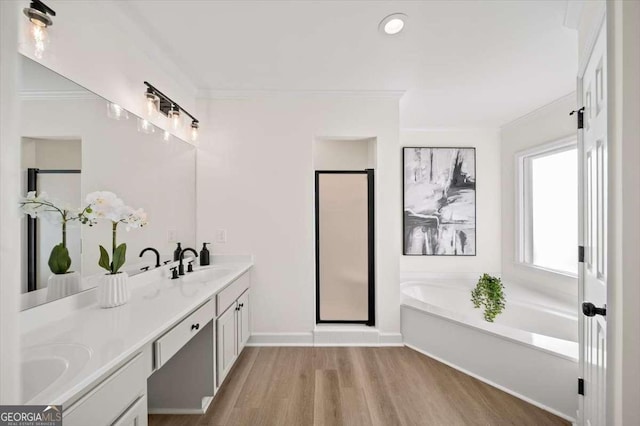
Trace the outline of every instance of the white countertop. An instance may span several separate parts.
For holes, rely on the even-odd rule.
[[[229,268],[229,273],[209,282],[197,282],[185,283],[182,279],[172,280],[158,270],[152,282],[145,282],[144,274],[130,278],[132,291],[130,302],[117,308],[101,309],[94,303],[61,315],[54,316],[52,321],[44,321],[36,326],[27,327],[22,337],[23,358],[34,351],[33,346],[68,344],[85,346],[91,353],[90,359],[74,376],[65,378],[64,383],[57,383],[28,402],[32,404],[64,404],[92,384],[103,375],[162,334],[253,266],[252,256],[214,256],[212,267]],[[32,318],[35,313],[26,310]]]

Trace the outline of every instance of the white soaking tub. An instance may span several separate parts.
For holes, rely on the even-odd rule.
[[[572,314],[571,309],[547,297],[523,287],[505,284],[506,308],[492,324],[483,320],[482,309],[475,309],[471,301],[471,291],[477,281],[477,277],[470,279],[429,278],[402,282],[402,333],[406,345],[531,403],[571,421],[575,420],[578,403],[577,387],[578,373],[578,325],[577,312]]]

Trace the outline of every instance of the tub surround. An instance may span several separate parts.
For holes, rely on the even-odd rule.
[[[33,397],[20,402],[34,404],[62,404],[65,410],[115,370],[127,368],[133,364],[141,364],[147,379],[158,366],[157,357],[154,353],[153,342],[171,333],[176,325],[186,318],[190,319],[203,306],[212,307],[203,318],[208,321],[216,318],[233,309],[230,303],[236,303],[230,290],[239,280],[247,278],[243,294],[247,294],[249,277],[246,273],[253,267],[252,256],[212,256],[212,266],[197,268],[195,272],[177,280],[171,280],[168,271],[170,265],[130,278],[132,298],[126,305],[110,309],[102,309],[97,306],[93,290],[36,308],[21,313],[23,359],[27,360],[40,350],[40,359],[60,355],[69,360],[73,374],[65,374],[48,388]],[[79,356],[65,354],[66,349],[56,351],[56,345],[71,348]],[[203,330],[212,327],[211,323],[201,324]],[[146,395],[142,395],[145,399],[144,410],[146,414]],[[74,365],[76,361],[83,366]],[[245,333],[249,326],[247,322]]]

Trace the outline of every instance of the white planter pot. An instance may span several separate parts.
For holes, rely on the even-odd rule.
[[[110,308],[122,305],[128,302],[130,298],[130,292],[128,282],[128,276],[126,272],[122,272],[113,275],[107,274],[102,276],[97,287],[97,293],[98,305],[102,308]]]
[[[52,301],[71,295],[78,293],[80,291],[81,277],[79,272],[70,272],[65,274],[53,274],[48,278],[47,289],[47,301]]]

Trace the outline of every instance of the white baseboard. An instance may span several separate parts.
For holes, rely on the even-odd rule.
[[[316,327],[313,332],[305,333],[254,333],[253,332],[246,346],[305,346],[309,347],[362,346],[367,347],[390,346],[404,346],[401,333],[383,333],[378,330],[369,327],[349,326],[342,327],[328,326]]]
[[[313,334],[310,332],[306,333],[252,333],[246,346],[313,346]]]
[[[505,392],[515,397],[555,415],[575,424],[576,419],[570,417],[556,410],[529,398],[483,377],[458,366],[430,353],[410,344],[405,343],[405,346],[457,370],[467,375],[477,379],[489,385]]]

